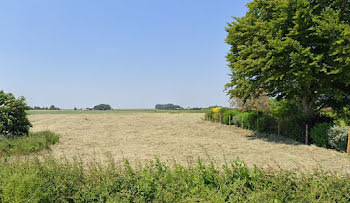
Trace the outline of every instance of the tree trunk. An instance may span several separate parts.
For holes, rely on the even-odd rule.
[[[303,111],[303,115],[306,122],[313,118],[315,114],[315,109],[313,107],[314,104],[310,100],[308,97],[303,97],[302,101]]]

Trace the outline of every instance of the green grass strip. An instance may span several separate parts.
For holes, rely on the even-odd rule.
[[[48,131],[42,131],[40,132],[32,132],[27,136],[26,136],[11,138],[0,137],[0,157],[7,156],[15,155],[28,154],[30,153],[40,151],[49,148],[49,146],[58,142],[60,137],[56,134],[52,132]]]

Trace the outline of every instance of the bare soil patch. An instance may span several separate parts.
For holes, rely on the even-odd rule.
[[[51,153],[55,156],[71,158],[78,156],[85,162],[92,159],[105,160],[108,153],[117,161],[126,158],[132,163],[149,161],[157,157],[164,161],[174,161],[184,164],[195,160],[199,157],[205,159],[209,158],[220,164],[238,157],[249,165],[256,165],[266,168],[298,170],[310,170],[318,168],[350,174],[350,159],[347,154],[312,146],[308,146],[282,138],[274,137],[263,138],[250,131],[202,120],[204,114],[190,113],[181,114],[159,113],[126,113],[124,114],[46,114],[30,115],[29,117],[33,125],[33,131],[50,130],[60,135],[60,142],[52,147]]]

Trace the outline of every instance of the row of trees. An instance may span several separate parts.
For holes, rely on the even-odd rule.
[[[38,106],[30,107],[31,110],[62,110],[60,108],[56,107],[53,105],[52,104],[49,108],[47,107],[40,107]]]
[[[155,109],[162,110],[178,110],[183,109],[181,106],[172,104],[157,104],[156,106],[155,104]]]
[[[349,119],[350,95],[350,0],[323,1],[309,0],[255,0],[248,4],[249,9],[244,17],[238,18],[228,25],[227,30],[228,34],[226,40],[230,47],[227,57],[231,71],[231,81],[226,84],[227,93],[238,103],[248,103],[262,96],[269,100],[280,101],[287,106],[291,106],[293,116],[298,113],[299,119],[306,123],[311,123],[319,116],[322,109],[329,108],[340,117]]]

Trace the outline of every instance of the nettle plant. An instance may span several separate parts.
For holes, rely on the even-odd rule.
[[[28,135],[29,129],[31,126],[31,124],[27,117],[27,113],[26,110],[29,110],[29,106],[25,102],[25,98],[23,97],[15,98],[14,94],[8,93],[3,92],[5,91],[0,91],[0,135],[7,137],[11,137]]]

